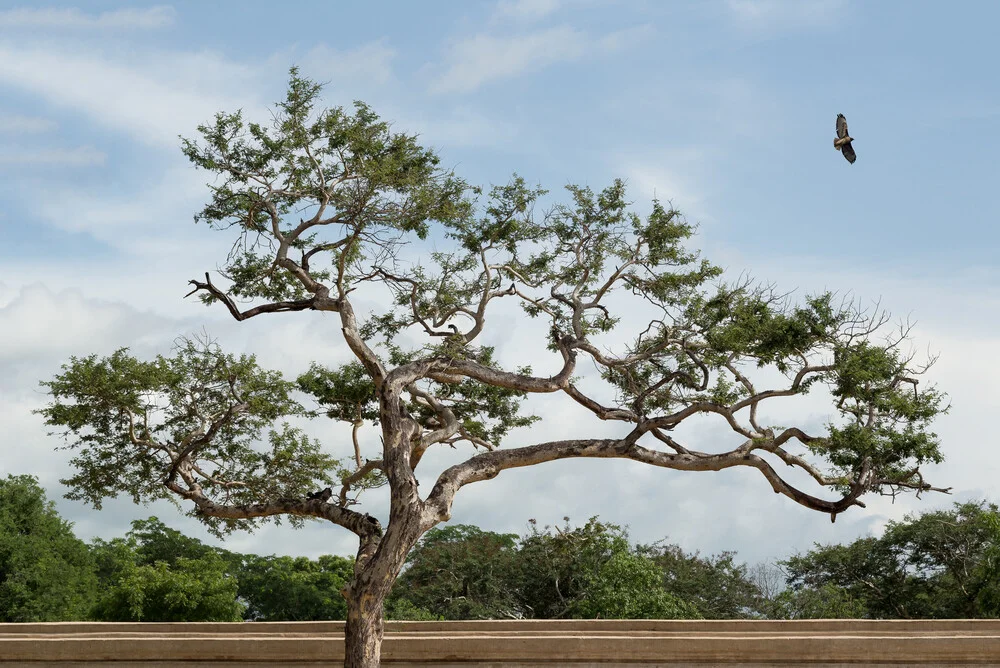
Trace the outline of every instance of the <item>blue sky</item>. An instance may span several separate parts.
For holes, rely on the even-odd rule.
[[[8,435],[0,447],[0,472],[36,472],[56,498],[66,469],[31,410],[43,402],[36,381],[51,376],[68,357],[128,346],[146,355],[167,351],[174,336],[208,327],[227,347],[290,363],[273,349],[294,337],[303,342],[289,372],[344,354],[311,316],[238,324],[183,297],[187,280],[217,266],[227,241],[191,221],[207,196],[204,176],[185,163],[177,135],[190,136],[217,111],[240,108],[259,120],[282,94],[290,65],[327,84],[324,96],[330,106],[362,98],[400,130],[417,133],[467,180],[502,184],[513,171],[551,190],[547,203],[559,202],[567,182],[601,188],[617,177],[626,178],[639,211],[655,196],[671,201],[701,228],[695,243],[732,274],[746,271],[783,289],[836,289],[916,320],[915,346],[942,355],[932,377],[953,397],[956,409],[939,423],[948,462],[933,473],[961,499],[989,494],[1000,468],[989,412],[1000,400],[996,356],[1000,276],[997,198],[1000,102],[995,35],[1000,9],[996,3],[854,2],[847,0],[742,0],[691,2],[568,0],[487,2],[297,3],[279,11],[273,3],[0,3],[0,404]],[[693,550],[737,549],[748,560],[779,557],[818,541],[848,540],[910,510],[948,505],[949,497],[874,502],[831,523],[774,495],[755,476],[682,474],[572,462],[538,472],[513,474],[459,495],[454,519],[517,532],[531,515],[545,522],[594,515],[633,526],[633,537],[649,541],[666,536]],[[351,551],[350,538],[335,528],[313,526],[296,534],[280,528],[234,539],[244,549],[309,554]],[[194,534],[199,528],[167,506],[138,510],[123,500],[98,513],[60,499],[59,507],[87,535],[120,535],[131,518],[155,513]],[[851,166],[832,147],[836,113],[847,115],[859,160]],[[820,421],[828,406],[817,402],[800,406],[802,419]],[[543,414],[558,425],[562,409],[545,403]],[[514,492],[527,485],[538,492],[529,498]]]

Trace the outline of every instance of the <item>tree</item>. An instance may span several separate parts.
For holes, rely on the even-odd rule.
[[[889,522],[883,536],[862,538],[848,545],[818,546],[806,554],[795,556],[784,562],[791,591],[788,596],[797,595],[800,600],[846,601],[854,616],[877,618],[971,618],[996,615],[995,610],[987,603],[996,590],[992,558],[997,546],[996,520],[997,507],[984,501],[955,504],[951,510],[927,512],[918,517],[908,516],[901,522]]]
[[[347,602],[346,666],[375,666],[379,662],[384,602],[410,551],[424,533],[449,518],[457,490],[514,468],[574,457],[622,459],[691,472],[753,467],[776,493],[832,517],[862,503],[865,493],[930,490],[919,468],[942,457],[929,422],[944,409],[941,392],[918,385],[923,367],[902,349],[907,329],[883,341],[875,336],[887,319],[821,293],[798,305],[749,280],[720,283],[721,271],[684,246],[694,231],[678,212],[655,201],[644,217],[631,209],[622,180],[600,191],[569,185],[569,200],[536,221],[533,207],[545,193],[517,177],[485,194],[458,178],[412,135],[394,132],[367,105],[318,110],[320,87],[292,70],[286,98],[277,105],[271,126],[245,121],[241,113],[221,113],[199,129],[201,140],[182,140],[185,156],[212,176],[211,199],[195,219],[234,236],[234,246],[216,279],[192,280],[193,291],[207,304],[221,304],[236,320],[313,310],[333,316],[354,361],[332,369],[319,364],[296,384],[313,393],[330,417],[354,426],[371,416],[381,436],[380,453],[343,465],[284,422],[297,408],[281,375],[258,369],[252,359],[183,344],[174,358],[142,363],[122,351],[104,359],[74,359],[46,386],[54,401],[40,412],[76,452],[71,496],[99,506],[101,498],[127,492],[137,501],[171,496],[188,502],[193,514],[219,533],[253,526],[264,518],[319,518],[348,529],[360,538],[354,576],[343,592]],[[611,438],[574,437],[512,448],[500,447],[509,432],[539,419],[523,411],[527,396],[557,393],[602,420],[621,425]],[[506,301],[544,322],[539,340],[550,352],[544,371],[504,367],[482,338],[497,304]],[[824,385],[833,395],[835,415],[824,433],[771,424],[760,409],[776,398],[801,394]],[[704,452],[676,436],[675,427],[698,415],[716,416],[744,441],[723,452]],[[477,452],[418,491],[417,469],[426,450],[440,444],[471,447]],[[391,506],[384,522],[354,508],[358,490],[386,483]],[[825,499],[782,478],[784,468],[798,469],[835,497]],[[387,292],[394,297],[388,307],[367,317],[354,311],[358,295],[377,301]],[[782,372],[788,381],[773,388],[753,379],[759,366]],[[340,489],[330,500],[305,495],[327,484]],[[584,375],[588,359],[601,375]],[[426,239],[448,250],[430,251]]]
[[[675,619],[684,618],[693,619],[701,617],[697,609],[691,604],[681,599],[663,587],[661,572],[651,560],[640,555],[620,551],[614,553],[600,568],[591,581],[587,583],[586,593],[572,611],[573,617],[584,618],[639,619]]]
[[[239,574],[239,596],[248,603],[244,618],[256,621],[301,621],[346,619],[347,604],[340,592],[353,576],[353,560],[338,556],[322,555],[316,560],[301,557],[248,555]]]
[[[181,557],[193,560],[219,556],[234,562],[238,560],[239,556],[224,550],[210,546],[197,539],[185,535],[178,531],[167,526],[154,515],[145,520],[132,520],[131,528],[126,537],[134,547],[136,562],[142,564],[151,564],[163,562],[173,566]]]
[[[702,617],[709,619],[733,619],[758,617],[763,614],[760,608],[762,591],[751,579],[744,564],[735,563],[735,553],[729,551],[710,557],[701,557],[698,553],[686,554],[679,546],[660,543],[648,546],[640,546],[639,552],[650,559],[661,571],[664,588],[677,597],[694,605]]]
[[[97,584],[93,560],[85,543],[74,536],[71,523],[62,520],[36,479],[26,475],[9,475],[0,481],[0,622],[41,622],[85,619],[95,596]]]
[[[565,526],[539,530],[534,522],[530,521],[531,531],[523,540],[518,555],[518,587],[524,606],[533,618],[694,618],[701,616],[693,606],[670,593],[663,587],[662,574],[651,560],[632,551],[626,532],[618,525],[601,523],[595,516],[582,527],[571,528],[567,517]]]
[[[769,617],[776,619],[851,619],[866,618],[869,614],[863,602],[853,596],[849,590],[830,583],[825,583],[817,587],[811,588],[785,589],[771,601]]]
[[[988,531],[988,545],[984,551],[983,556],[976,573],[977,578],[981,584],[980,589],[976,596],[976,603],[982,615],[986,617],[995,618],[1000,617],[1000,514],[994,506],[988,516],[984,518]]]
[[[113,574],[111,585],[100,593],[94,612],[95,618],[104,621],[150,621],[165,622],[188,621],[241,621],[244,607],[237,599],[237,581],[226,575],[224,562],[217,556],[200,559],[179,558],[173,566],[161,561],[153,564],[139,565],[127,558],[122,560]]]
[[[471,525],[455,525],[430,529],[409,555],[406,567],[393,589],[392,601],[401,610],[422,610],[441,619],[487,619],[522,618],[524,614],[516,589],[514,571],[518,564],[517,535],[484,531]]]
[[[93,545],[101,587],[91,616],[101,621],[240,621],[245,606],[237,598],[238,584],[230,563],[215,549],[165,526],[155,516],[147,520],[135,520],[126,536],[108,541],[96,539]]]

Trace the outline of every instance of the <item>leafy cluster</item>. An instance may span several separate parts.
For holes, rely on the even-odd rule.
[[[624,532],[617,526],[591,519],[584,527],[540,530],[532,523],[530,532],[519,539],[516,535],[485,532],[473,526],[459,525],[429,531],[413,551],[389,601],[389,608],[393,615],[452,619],[553,618],[699,618],[697,609],[663,587],[663,573],[654,562],[632,549]]]
[[[195,218],[219,229],[237,228],[239,235],[222,273],[231,282],[230,293],[243,298],[262,298],[275,301],[301,299],[307,292],[293,274],[275,260],[274,251],[297,252],[304,267],[320,252],[332,253],[328,266],[309,268],[315,281],[334,277],[344,287],[369,271],[368,257],[361,245],[367,243],[390,247],[396,234],[409,232],[425,238],[431,220],[446,221],[468,214],[464,182],[439,168],[440,158],[417,143],[415,135],[396,133],[363,102],[355,102],[352,112],[341,107],[315,110],[320,85],[300,77],[293,67],[286,99],[278,103],[270,127],[245,121],[241,112],[217,114],[213,124],[199,126],[202,142],[182,138],[184,153],[194,165],[219,175],[221,180],[212,186],[212,199]],[[341,239],[325,239],[315,231],[319,222],[342,233]],[[314,215],[314,225],[301,225],[302,219]],[[206,294],[203,301],[216,301],[214,295]]]
[[[39,411],[48,426],[58,428],[76,454],[72,461],[77,473],[64,481],[70,488],[69,498],[84,500],[99,509],[102,499],[128,493],[136,503],[146,503],[159,498],[176,499],[165,484],[183,465],[205,490],[236,503],[251,503],[283,496],[300,496],[329,482],[338,462],[320,450],[319,444],[283,420],[304,412],[290,394],[295,385],[283,380],[280,373],[260,369],[253,355],[225,355],[211,342],[182,339],[171,357],[158,356],[151,362],[140,361],[123,348],[106,357],[73,358],[52,381],[43,382],[54,401]],[[205,517],[215,529],[226,530],[232,527]]]
[[[1000,512],[994,503],[970,502],[890,523],[884,534],[841,545],[820,546],[780,563],[782,569],[747,568],[728,553],[705,558],[664,542],[632,548],[622,528],[593,519],[583,526],[538,529],[534,523],[525,535],[499,534],[464,524],[430,530],[410,555],[407,565],[385,606],[391,619],[614,618],[920,618],[988,618],[1000,615],[997,552],[1000,545]],[[0,606],[4,621],[27,622],[90,619],[102,621],[152,621],[313,620],[346,618],[347,607],[341,591],[353,575],[354,559],[329,555],[313,558],[241,554],[208,545],[168,527],[155,517],[134,521],[124,538],[96,539],[88,546],[76,538],[31,476],[9,476],[0,482]],[[764,581],[776,573],[781,582]]]
[[[846,545],[818,546],[807,554],[795,556],[784,562],[790,588],[785,597],[786,615],[811,616],[802,611],[818,604],[818,596],[825,592],[827,604],[850,607],[852,616],[874,618],[966,618],[995,616],[1000,581],[996,578],[997,523],[1000,516],[996,505],[984,502],[955,503],[952,509],[929,512],[897,522],[890,522],[882,536],[863,538]]]
[[[5,479],[0,479],[0,622],[33,622],[75,620],[85,619],[97,587],[93,558],[84,543],[75,537],[70,524],[59,517],[52,502],[46,500],[44,491],[33,477],[8,475]]]

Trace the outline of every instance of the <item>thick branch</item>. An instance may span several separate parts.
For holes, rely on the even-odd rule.
[[[227,519],[246,519],[279,515],[293,515],[325,519],[349,530],[364,539],[381,535],[382,530],[378,522],[369,516],[334,504],[326,503],[318,499],[310,500],[299,498],[283,498],[272,501],[253,504],[241,504],[223,505],[217,504],[203,494],[198,486],[193,489],[186,489],[176,481],[167,481],[166,486],[176,494],[195,503],[199,514],[211,517]]]
[[[426,502],[423,522],[429,526],[450,518],[451,505],[458,490],[467,484],[494,478],[503,470],[539,464],[560,459],[582,457],[629,459],[665,468],[689,471],[718,471],[739,466],[746,466],[758,469],[770,483],[773,490],[808,508],[829,513],[832,517],[852,506],[864,506],[858,497],[870,488],[872,483],[868,461],[846,495],[835,501],[824,500],[799,490],[783,480],[765,460],[751,453],[733,452],[717,455],[666,453],[652,450],[636,445],[642,432],[637,428],[623,439],[595,439],[556,441],[520,448],[482,453],[444,471],[439,478]]]
[[[347,495],[352,485],[360,480],[371,471],[384,469],[383,460],[366,460],[363,466],[342,481],[342,487],[339,496],[340,506],[345,507],[347,503]]]
[[[264,313],[272,313],[290,311],[298,311],[318,308],[318,303],[322,300],[316,296],[305,299],[277,302],[260,305],[241,312],[231,297],[211,283],[209,272],[205,273],[206,282],[201,282],[193,279],[188,282],[195,286],[193,290],[186,294],[185,298],[203,289],[225,304],[234,318],[239,322]]]
[[[378,387],[385,376],[385,368],[381,361],[360,336],[355,314],[349,301],[344,297],[337,299],[329,298],[329,289],[319,284],[313,297],[300,300],[277,302],[259,305],[246,311],[240,311],[230,296],[211,283],[208,273],[206,271],[206,282],[192,280],[188,282],[196,287],[184,297],[189,296],[200,290],[205,290],[225,304],[235,319],[241,321],[265,313],[310,310],[338,312],[341,316],[342,330],[348,345],[365,367]]]

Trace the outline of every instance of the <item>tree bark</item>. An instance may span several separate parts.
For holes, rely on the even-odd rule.
[[[348,613],[345,628],[345,668],[379,668],[384,627],[384,603],[410,551],[423,532],[419,507],[407,507],[396,503],[398,515],[394,524],[391,520],[384,535],[378,538],[361,539],[352,583],[342,591],[347,603]]]
[[[345,668],[378,668],[380,664],[380,653],[384,630],[384,621],[383,608],[384,596],[381,592],[364,591],[356,593],[352,592],[347,596],[348,610],[345,632]]]

